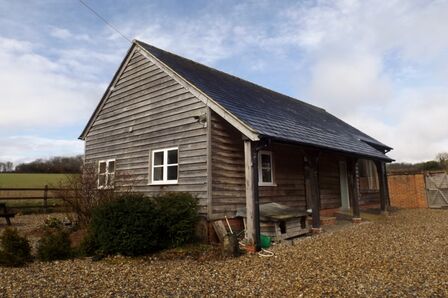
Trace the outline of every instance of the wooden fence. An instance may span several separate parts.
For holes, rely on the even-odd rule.
[[[5,202],[8,208],[19,209],[39,209],[45,212],[49,212],[49,211],[63,206],[63,201],[61,197],[57,197],[57,191],[67,190],[56,188],[51,188],[46,185],[41,188],[0,188],[0,202]]]

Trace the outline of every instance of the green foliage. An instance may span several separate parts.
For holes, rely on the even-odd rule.
[[[99,250],[99,247],[92,232],[89,232],[84,238],[80,244],[78,248],[78,254],[81,256],[87,256],[100,255],[104,254]]]
[[[62,260],[70,258],[72,255],[72,250],[70,246],[70,241],[68,232],[60,228],[54,229],[47,229],[42,237],[38,242],[37,249],[37,258],[42,261]]]
[[[389,164],[387,165],[387,169],[389,173],[411,173],[429,171],[436,171],[445,170],[446,168],[441,162],[437,161],[428,161],[424,162],[421,162],[413,164],[409,163],[395,163]]]
[[[19,235],[16,229],[12,229],[6,228],[0,238],[1,243],[0,258],[0,265],[5,266],[14,267],[23,266],[28,262],[32,260],[31,252],[31,248],[29,242],[26,238]]]
[[[94,209],[92,213],[92,217],[90,227],[94,242],[97,246],[98,250],[105,254],[141,255],[158,249],[159,245],[158,240],[159,224],[157,215],[158,211],[153,201],[140,195],[132,194],[128,194],[118,199],[107,203]]]
[[[63,224],[61,220],[55,217],[48,217],[44,222],[45,226],[48,228],[58,229],[62,229],[63,228]]]
[[[145,254],[169,247],[177,246],[194,241],[195,227],[198,217],[197,199],[186,193],[170,193],[151,199],[138,194],[127,194],[114,201],[108,202],[94,209],[92,213],[92,219],[90,225],[90,232],[81,245],[81,252],[89,255],[94,254],[100,255],[119,254],[132,256]]]
[[[159,209],[159,218],[160,226],[159,228],[162,233],[160,241],[163,247],[170,247],[179,246],[193,241],[195,237],[195,228],[198,218],[198,199],[187,193],[168,193],[154,198],[155,202]]]

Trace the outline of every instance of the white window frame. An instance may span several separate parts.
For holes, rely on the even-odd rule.
[[[110,175],[111,176],[113,176],[113,181],[115,181],[116,161],[115,159],[108,159],[106,160],[99,160],[98,163],[98,172],[97,185],[98,189],[112,189],[114,188],[114,184],[108,185]],[[105,172],[104,174],[100,174],[100,167],[101,163],[105,163],[106,165]],[[100,175],[105,175],[105,185],[100,185]],[[114,162],[114,170],[113,172],[109,172],[109,164],[110,162]]]
[[[258,152],[258,185],[261,186],[278,186],[275,182],[274,167],[273,155],[271,151],[263,150],[262,150]],[[262,155],[269,155],[271,163],[271,182],[265,182],[261,179],[263,179],[262,172]]]
[[[163,185],[178,184],[179,172],[179,148],[177,147],[171,147],[173,148],[168,148],[152,150],[150,154],[151,158],[150,164],[150,168],[151,172],[149,184],[152,185]],[[178,158],[177,163],[175,164],[168,164],[168,151],[172,151],[173,150],[177,150]],[[177,179],[173,180],[168,180],[168,166],[177,166]],[[158,181],[154,181],[154,168],[157,167],[162,167],[163,169],[163,180]],[[159,153],[157,152],[163,152],[163,164],[161,165],[155,166],[154,163],[154,159],[155,153]]]

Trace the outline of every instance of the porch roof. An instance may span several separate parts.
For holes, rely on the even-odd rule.
[[[135,42],[187,81],[223,107],[241,121],[251,128],[262,137],[267,137],[285,141],[325,148],[388,161],[393,161],[384,154],[392,148],[371,137],[322,109],[310,104],[268,89],[250,82],[179,56],[139,41]]]

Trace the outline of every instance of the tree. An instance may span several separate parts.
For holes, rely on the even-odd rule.
[[[8,172],[12,172],[13,170],[13,163],[9,161],[8,161],[4,164],[6,164],[5,169],[6,167],[5,171]]]
[[[0,172],[13,172],[14,170],[13,163],[9,161],[5,161],[7,162],[0,162]]]
[[[38,159],[29,163],[25,163],[17,165],[15,171],[23,173],[80,173],[83,160],[81,155],[71,157],[54,157],[47,160],[42,159]]]
[[[440,164],[443,168],[448,170],[448,152],[441,152],[436,155],[436,159]]]

